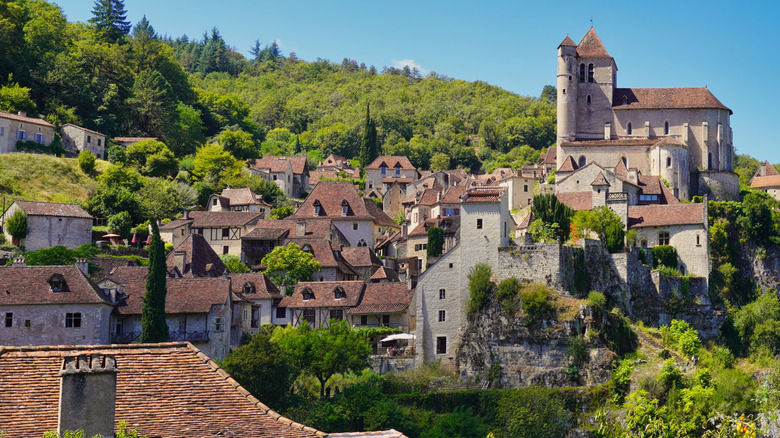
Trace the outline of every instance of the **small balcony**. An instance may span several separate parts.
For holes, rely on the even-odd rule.
[[[209,331],[171,331],[169,334],[169,341],[178,342],[209,342]],[[127,344],[136,342],[140,342],[141,332],[127,332],[123,333],[112,334],[111,341],[114,344]]]

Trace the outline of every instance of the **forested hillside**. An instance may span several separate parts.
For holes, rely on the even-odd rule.
[[[197,147],[225,131],[234,131],[232,138],[241,143],[234,152],[237,158],[249,158],[267,154],[293,154],[311,150],[313,159],[333,152],[351,158],[358,155],[362,125],[368,104],[377,127],[378,140],[385,154],[407,154],[415,165],[425,169],[438,152],[437,168],[462,166],[478,171],[483,161],[487,170],[498,165],[518,165],[536,160],[539,150],[555,142],[555,95],[553,87],[545,87],[544,98],[518,96],[487,83],[457,80],[432,72],[423,78],[417,70],[369,66],[347,58],[338,63],[320,59],[308,61],[281,52],[274,42],[264,47],[258,42],[251,49],[254,59],[247,59],[224,41],[216,27],[199,38],[162,38],[145,18],[131,27],[122,13],[96,10],[90,23],[68,23],[58,6],[41,0],[19,0],[0,4],[3,46],[0,51],[0,110],[43,115],[54,124],[73,123],[114,136],[151,136],[161,138],[178,157],[195,152]]]

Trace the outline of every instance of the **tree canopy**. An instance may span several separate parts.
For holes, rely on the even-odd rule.
[[[295,243],[291,243],[286,246],[279,246],[263,257],[261,264],[265,266],[267,275],[276,283],[284,287],[293,285],[301,281],[312,281],[314,273],[320,270],[320,262],[316,261],[311,253],[304,251]]]

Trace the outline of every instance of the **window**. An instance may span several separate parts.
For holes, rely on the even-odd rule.
[[[578,167],[583,167],[587,164],[587,160],[585,156],[583,155],[584,156],[580,156],[578,160]]]
[[[277,179],[277,175],[273,175],[273,180],[276,181]]]
[[[222,318],[215,318],[215,320],[214,327],[215,331],[222,331],[223,329],[223,327]]]
[[[303,312],[303,319],[307,322],[309,326],[314,326],[315,324],[316,319],[315,314],[315,310],[313,309],[305,309]]]
[[[276,310],[276,318],[285,319],[286,317],[286,307],[277,307]]]
[[[30,327],[31,325],[31,321],[29,320],[25,320],[24,326],[26,327]]]
[[[696,235],[696,245],[699,246],[700,244],[700,236],[698,235]]]
[[[65,328],[77,328],[81,327],[81,312],[76,312],[74,313],[66,313],[65,324]]]
[[[643,201],[650,202],[658,201],[658,195],[654,194],[640,194],[639,197],[639,201]]]
[[[627,135],[632,135],[632,123],[630,122],[629,121],[627,125],[627,129],[626,131]]]
[[[223,250],[222,254],[225,255],[223,254],[228,254],[229,252],[229,246],[223,246]]]
[[[305,288],[302,293],[303,300],[306,301],[310,300],[314,298],[314,294],[313,293],[309,288]]]
[[[666,162],[666,167],[669,168],[672,166],[672,159],[671,157],[667,157]]]
[[[97,144],[98,146],[102,146],[102,141],[101,139],[97,139]]]
[[[585,64],[583,63],[580,64],[579,73],[579,82],[581,83],[585,82]]]
[[[586,102],[588,106],[590,106],[592,101],[592,98],[590,94],[589,93],[586,97]]]
[[[212,205],[215,206],[216,206],[218,201],[216,197],[215,199],[214,197]]]
[[[477,223],[476,228],[478,229],[482,229],[483,225],[483,221],[480,217],[478,220],[477,218]]]
[[[436,339],[436,354],[446,354],[447,352],[447,340],[445,336],[438,336]]]
[[[446,290],[444,289],[440,289],[439,292],[439,299],[442,300],[446,298]]]
[[[664,135],[669,135],[670,130],[669,127],[669,122],[667,121],[665,121],[664,126]]]
[[[528,192],[528,184],[524,184],[524,192]]]
[[[396,167],[395,172],[396,175],[400,175],[401,171],[401,168],[400,167]]]
[[[369,190],[371,188],[373,188],[373,180],[369,180],[368,182],[368,186]]]
[[[658,236],[658,244],[661,245],[669,245],[670,243],[670,237],[669,232],[660,232]]]
[[[386,174],[386,166],[382,165],[384,166],[381,166],[380,171],[381,169],[381,174],[384,175]]]
[[[337,287],[334,291],[334,297],[335,299],[339,299],[346,298],[346,294],[342,287]]]
[[[16,139],[19,140],[27,140],[27,134],[25,131],[21,130],[20,129],[17,133]]]
[[[330,310],[330,319],[341,320],[343,320],[343,310],[341,309],[332,309],[334,310]]]
[[[4,129],[5,129],[4,127],[0,127],[0,136],[4,136]]]
[[[359,223],[355,222],[352,224],[353,230],[357,231],[358,229],[358,224]]]
[[[7,312],[5,315],[5,327],[12,327],[13,323],[13,313],[11,312]]]
[[[588,82],[593,83],[594,81],[594,66],[592,63],[588,65]]]
[[[363,325],[367,325],[368,323],[368,319],[366,315],[362,315],[360,320],[360,324]]]
[[[385,314],[387,315],[382,315],[382,324],[386,326],[389,326],[390,322],[390,315],[389,315]]]
[[[643,248],[647,248],[647,241],[646,239],[642,239],[640,243],[641,247]]]
[[[449,268],[452,269],[454,265],[452,264],[454,263],[449,263]]]
[[[621,160],[624,166],[628,167],[627,164],[627,159],[625,156],[621,158]]]
[[[626,96],[623,96],[622,99],[622,105],[626,105],[628,104],[628,100]]]
[[[229,238],[229,229],[225,228],[226,229],[222,229],[221,234],[222,232],[222,238]]]
[[[321,205],[322,204],[318,201],[320,200],[315,200],[313,204],[314,208],[314,215],[316,216],[320,216],[322,212]]]
[[[42,144],[45,143],[45,135],[36,133],[34,137],[35,142]]]
[[[349,208],[348,205],[342,205],[342,216],[347,216]]]
[[[438,315],[438,321],[441,322],[445,322],[446,320],[446,311],[444,310],[439,310]]]
[[[91,143],[91,137],[89,134],[87,137],[87,143]]]

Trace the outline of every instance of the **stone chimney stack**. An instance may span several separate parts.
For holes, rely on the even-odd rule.
[[[64,358],[60,373],[61,379],[59,407],[58,433],[62,435],[67,430],[74,431],[83,430],[86,436],[114,437],[114,430],[116,395],[117,371],[115,357],[108,355],[94,354],[90,356],[83,355]]]
[[[296,237],[304,237],[306,232],[306,224],[304,220],[300,220],[296,222]]]
[[[75,266],[86,276],[90,275],[89,274],[88,269],[89,263],[88,265],[88,260],[85,258],[81,258],[76,260]]]
[[[17,267],[22,266],[26,266],[25,260],[24,256],[16,256],[13,261],[12,266]]]
[[[186,255],[186,251],[174,251],[174,265],[179,271],[181,275],[185,274]]]
[[[18,111],[18,115],[24,117],[28,116],[26,115],[28,114],[24,111]]]

